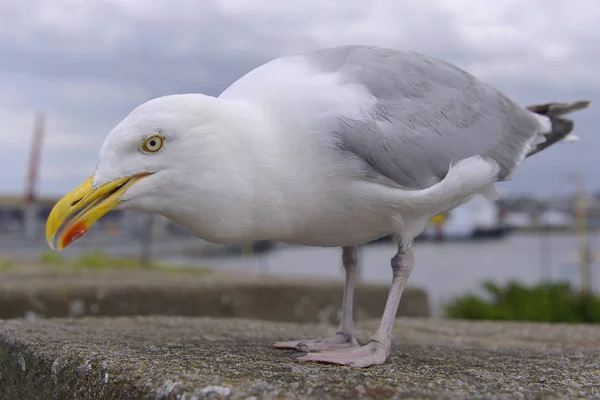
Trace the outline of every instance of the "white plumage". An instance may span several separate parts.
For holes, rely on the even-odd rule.
[[[102,147],[93,182],[95,188],[121,177],[146,172],[154,173],[129,188],[122,198],[122,207],[157,212],[186,227],[198,237],[216,243],[236,243],[267,239],[303,245],[344,247],[344,265],[347,272],[342,321],[338,334],[327,339],[277,343],[275,347],[289,347],[306,351],[321,350],[299,359],[363,366],[383,363],[389,355],[392,324],[404,285],[412,268],[412,239],[423,231],[428,218],[457,206],[478,194],[495,197],[494,182],[508,178],[529,153],[542,142],[563,139],[571,130],[558,132],[560,138],[552,137],[555,118],[521,108],[498,91],[448,63],[417,54],[359,46],[346,46],[274,60],[245,75],[217,98],[196,94],[165,96],[140,105],[111,132]],[[393,284],[380,328],[367,345],[359,347],[353,334],[352,305],[357,246],[389,234],[398,237],[398,253],[392,260]],[[165,144],[161,150],[150,155],[140,150],[140,142],[156,132],[164,136]]]

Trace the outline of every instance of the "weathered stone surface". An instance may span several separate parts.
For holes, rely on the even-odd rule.
[[[600,398],[600,327],[539,324],[445,321],[429,319],[401,319],[397,321],[392,355],[386,364],[367,369],[300,363],[290,356],[295,352],[270,349],[269,344],[276,340],[323,335],[334,332],[334,326],[264,322],[239,319],[162,317],[89,318],[27,321],[15,320],[0,322],[0,397],[10,399],[159,399],[248,398],[438,398],[507,399]],[[360,324],[360,339],[366,339],[377,324],[371,321]]]
[[[54,270],[50,268],[34,268],[0,272],[0,318],[8,319],[28,316],[51,317],[162,315],[236,317],[294,322],[338,322],[343,290],[342,275],[338,281],[324,281],[260,275],[244,271],[201,273],[180,271],[128,270]],[[357,286],[355,311],[357,319],[380,317],[383,311],[389,286],[361,283]],[[428,296],[423,289],[409,287],[404,292],[397,316],[424,317],[429,316]]]

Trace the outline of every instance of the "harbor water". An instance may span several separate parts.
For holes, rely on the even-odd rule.
[[[541,280],[567,280],[579,286],[579,238],[574,235],[550,233],[538,234],[520,234],[514,233],[496,240],[433,242],[415,242],[415,265],[409,281],[409,285],[423,288],[429,293],[433,314],[439,314],[443,304],[453,297],[468,292],[479,292],[482,280],[491,280],[501,284],[513,280],[532,285]],[[152,255],[154,260],[175,265],[208,266],[217,269],[251,269],[264,273],[293,276],[344,280],[339,248],[322,248],[282,245],[276,245],[272,250],[252,255],[227,254],[193,256],[183,250],[196,242],[194,238],[179,239],[154,240]],[[366,282],[389,284],[391,280],[390,258],[395,254],[395,246],[390,243],[377,243],[360,247],[360,279]],[[85,238],[60,254],[69,258],[94,249],[99,249],[110,255],[135,257],[139,251],[139,244],[134,241],[98,241]],[[3,240],[0,244],[0,254],[35,255],[48,250],[42,241],[31,246]],[[600,234],[588,236],[594,259],[599,260]],[[600,275],[597,262],[592,264],[591,284],[594,289],[600,289]]]

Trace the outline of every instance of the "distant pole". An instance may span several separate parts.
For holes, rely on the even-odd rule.
[[[242,242],[241,245],[241,251],[242,259],[244,260],[243,264],[245,264],[245,268],[251,269],[253,268],[251,264],[254,258],[253,255],[254,254],[253,243],[252,241],[248,242]],[[258,269],[260,274],[264,273],[262,266],[259,265]]]
[[[545,281],[549,282],[552,280],[551,273],[551,255],[550,236],[548,232],[545,232],[540,223],[538,223],[539,246],[540,256],[540,269],[541,281]]]
[[[145,223],[142,229],[141,238],[140,264],[146,266],[150,265],[151,259],[151,249],[153,232],[154,218],[154,214],[148,214],[145,219]]]
[[[575,214],[577,229],[579,234],[580,250],[580,276],[581,292],[589,292],[591,285],[591,255],[589,243],[587,217],[587,196],[584,179],[580,174],[572,174],[571,179],[576,184],[575,199]]]
[[[45,114],[39,110],[35,115],[34,128],[31,144],[28,167],[28,172],[26,177],[24,199],[23,198],[25,218],[25,236],[32,239],[37,235],[37,213],[38,209],[37,204],[37,187],[38,171],[41,155],[41,151],[44,133],[45,123]]]
[[[551,280],[551,266],[550,253],[551,249],[550,244],[550,234],[543,222],[544,207],[540,205],[544,202],[542,198],[538,198],[536,205],[533,209],[533,212],[535,216],[535,224],[537,231],[539,242],[540,279],[542,282]]]
[[[251,257],[253,253],[253,242],[243,242],[241,247],[242,251],[242,255],[247,258]]]
[[[434,227],[434,239],[437,241],[445,241],[445,232],[444,228],[448,217],[448,213],[441,213],[431,218],[430,221]]]
[[[35,201],[37,196],[36,187],[38,175],[38,169],[41,156],[41,150],[44,133],[45,123],[45,114],[39,110],[35,115],[34,129],[31,143],[28,168],[28,173],[26,179],[24,203],[28,204]]]

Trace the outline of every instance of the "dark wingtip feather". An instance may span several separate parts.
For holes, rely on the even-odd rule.
[[[587,108],[591,105],[591,101],[583,100],[570,103],[559,103],[557,102],[541,104],[531,105],[526,108],[533,112],[550,117],[556,117],[570,113],[576,111]]]
[[[557,142],[563,139],[570,134],[574,127],[574,123],[572,120],[558,117],[589,107],[591,105],[591,101],[582,101],[584,100],[570,103],[551,103],[532,105],[525,108],[535,113],[549,117],[552,125],[552,129],[551,132],[544,134],[546,139],[544,143],[539,144],[526,155],[528,157],[537,153],[543,150]]]

